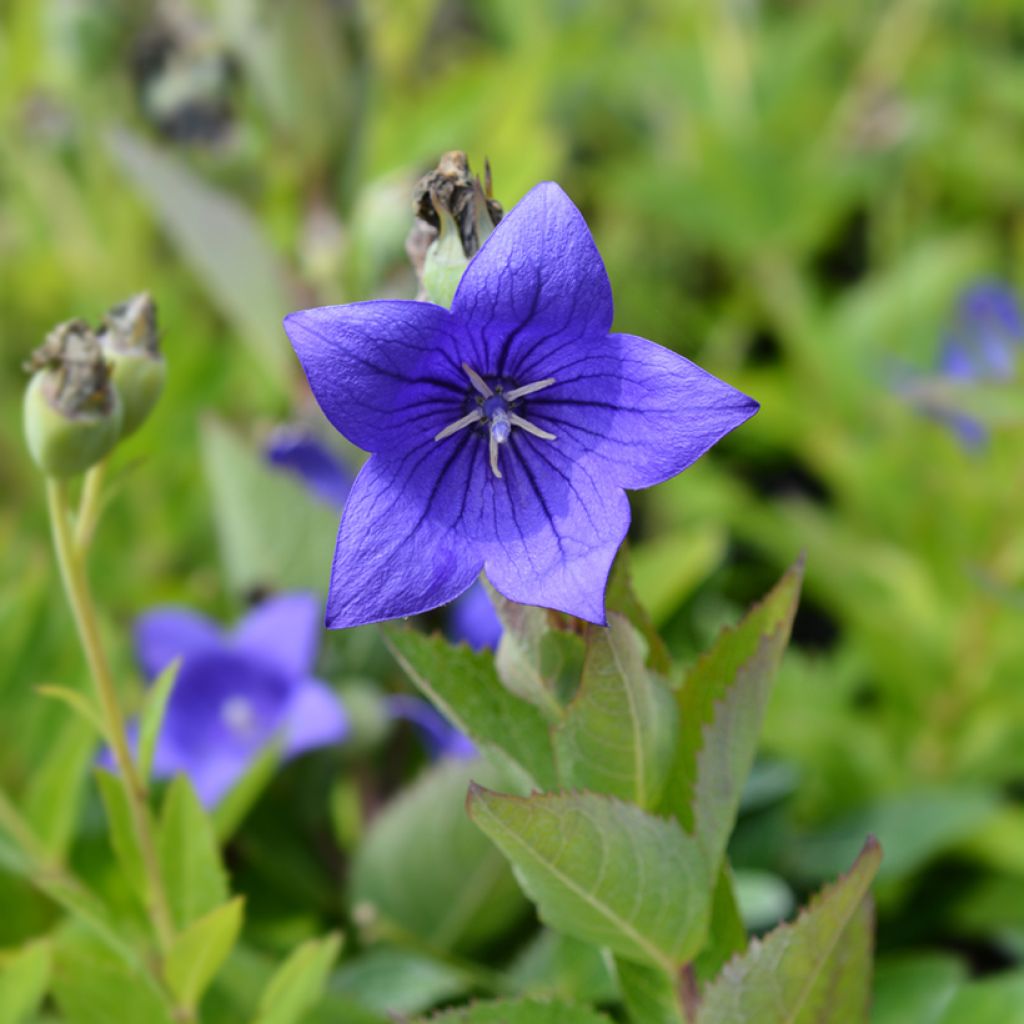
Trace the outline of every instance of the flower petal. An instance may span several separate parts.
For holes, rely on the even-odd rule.
[[[187,774],[201,803],[207,810],[211,809],[243,778],[255,756],[243,756],[233,751],[225,752],[212,755],[200,761],[191,763],[183,773]]]
[[[601,257],[582,215],[558,185],[548,182],[537,185],[505,216],[465,270],[453,300],[452,312],[470,332],[472,348],[462,356],[483,376],[506,377],[517,362],[517,353],[547,338],[604,338],[610,328],[613,314],[611,289]],[[515,381],[520,386],[533,382],[524,379]]]
[[[342,507],[351,485],[351,475],[330,449],[313,434],[302,429],[280,428],[273,433],[265,448],[266,457],[271,464],[297,476],[311,493],[326,504]]]
[[[565,347],[557,361],[547,360],[558,383],[530,398],[523,414],[537,425],[558,435],[557,446],[572,460],[582,462],[603,473],[621,487],[636,489],[654,485],[681,473],[726,434],[752,416],[759,407],[757,402],[675,353],[644,338],[623,334],[612,334],[605,349],[585,351],[578,345]]]
[[[278,667],[291,676],[305,675],[312,669],[317,652],[321,626],[320,599],[309,593],[290,593],[271,598],[254,607],[236,627],[231,638],[232,646]]]
[[[462,522],[469,502],[471,456],[481,440],[468,430],[438,443],[429,439],[402,458],[371,457],[358,475],[343,513],[332,571],[326,618],[329,628],[342,628],[425,612],[453,600],[470,586],[482,569],[482,559],[467,536]]]
[[[516,430],[500,454],[503,479],[486,478],[481,487],[482,497],[474,534],[485,557],[485,571],[493,586],[510,600],[560,610],[598,624],[605,624],[604,593],[611,564],[628,528],[631,513],[624,493],[582,464],[567,458],[557,444]]]
[[[285,317],[284,327],[301,362],[318,403],[331,423],[352,443],[368,451],[406,450],[418,437],[430,437],[462,414],[466,393],[465,378],[455,354],[460,349],[459,328],[447,310],[428,303],[402,300],[384,300],[300,310]]]
[[[348,734],[348,719],[340,700],[333,690],[323,682],[313,678],[304,678],[295,688],[291,699],[284,713],[284,752],[286,756],[293,756],[311,749],[340,742]]]
[[[464,641],[475,650],[487,648],[496,649],[502,633],[502,625],[491,600],[482,583],[477,582],[451,605],[448,611],[448,636],[454,642]]]
[[[134,625],[134,637],[137,659],[146,678],[153,679],[176,657],[186,657],[198,651],[220,646],[223,642],[221,631],[213,622],[201,615],[184,608],[167,607],[152,609],[137,618]]]

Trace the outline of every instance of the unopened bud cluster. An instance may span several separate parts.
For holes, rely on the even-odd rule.
[[[110,309],[97,330],[80,318],[57,325],[25,365],[32,375],[24,399],[24,427],[29,451],[42,470],[51,476],[64,477],[79,474],[105,457],[121,438],[128,436],[145,420],[161,393],[166,368],[159,350],[155,306],[149,296],[143,293]]]
[[[460,151],[452,151],[443,155],[436,169],[423,177],[418,184],[415,196],[417,219],[407,239],[406,248],[420,281],[420,298],[449,307],[457,286],[468,263],[501,219],[503,209],[493,197],[490,168],[486,162],[483,182],[471,172],[466,154]]]

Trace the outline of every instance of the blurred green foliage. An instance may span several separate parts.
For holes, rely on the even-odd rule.
[[[101,867],[107,839],[90,773],[91,744],[65,706],[33,693],[38,684],[84,685],[84,668],[54,576],[40,482],[20,438],[21,363],[54,323],[79,315],[95,321],[109,305],[146,288],[157,299],[170,376],[154,418],[118,451],[91,569],[127,700],[139,701],[127,632],[134,614],[157,602],[178,601],[230,619],[255,588],[326,584],[331,550],[322,508],[301,506],[305,550],[247,559],[237,511],[272,493],[260,510],[274,523],[304,499],[250,458],[272,424],[311,415],[310,399],[278,321],[293,306],[415,293],[404,250],[413,181],[451,147],[490,160],[506,208],[539,179],[558,179],[586,215],[610,270],[620,328],[666,343],[762,401],[761,414],[680,479],[633,498],[636,584],[677,657],[692,657],[802,550],[807,552],[805,599],[769,710],[763,746],[731,853],[750,906],[776,905],[849,864],[866,831],[878,834],[886,854],[880,878],[880,950],[904,955],[879,974],[879,1021],[936,998],[929,971],[954,984],[959,972],[1015,965],[1024,957],[1024,555],[1021,420],[1000,423],[985,447],[968,452],[942,424],[918,415],[897,388],[902,375],[930,370],[959,291],[981,276],[1024,285],[1024,11],[1017,0],[876,0],[858,4],[572,0],[207,0],[155,6],[130,0],[0,0],[0,700],[0,786],[18,799],[46,847],[115,895],[126,883]],[[347,855],[374,810],[413,767],[409,749],[394,737],[367,757],[306,759],[281,773],[230,841],[235,886],[248,896],[245,949],[228,960],[223,988],[259,995],[270,956],[345,922]],[[486,990],[520,933],[511,925],[471,962],[402,938],[371,955],[408,957],[400,1008],[414,1013],[465,990]],[[339,685],[399,686],[397,670],[372,632],[331,637],[323,672]],[[0,873],[0,949],[39,934],[57,916],[52,904],[10,874]],[[372,962],[350,958],[330,985],[322,1016],[386,1009]],[[595,969],[552,950],[543,970],[582,986]],[[41,945],[22,955],[26,1013],[49,957]],[[963,1006],[996,1005],[1019,981],[960,991]],[[920,947],[967,954],[951,967],[938,953],[906,961]]]

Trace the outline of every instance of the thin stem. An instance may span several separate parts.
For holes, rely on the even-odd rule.
[[[69,521],[67,487],[63,481],[48,477],[47,496],[55,549],[64,587],[90,671],[120,777],[124,785],[146,877],[148,910],[161,951],[166,955],[175,939],[173,921],[159,865],[145,787],[133,760],[126,736],[125,721],[117,696],[112,674],[101,643],[96,615],[84,570],[82,555],[76,548]]]
[[[81,558],[90,545],[98,522],[101,509],[101,498],[107,463],[105,458],[92,467],[85,476],[78,514],[76,518],[74,538],[75,551]]]

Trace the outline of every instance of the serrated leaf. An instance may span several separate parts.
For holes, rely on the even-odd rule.
[[[674,695],[666,684],[649,672],[645,664],[645,648],[640,636],[625,617],[610,612],[608,628],[589,626],[586,635],[586,654],[579,688],[561,721],[551,731],[560,785],[610,794],[651,810],[659,801],[674,754],[677,715]]]
[[[38,941],[29,944],[11,953],[0,954],[0,1024],[22,1024],[35,1013],[45,995],[50,982],[52,959],[52,949],[48,941]]]
[[[802,580],[802,562],[790,569],[761,603],[753,608],[735,629],[726,630],[689,673],[676,696],[680,723],[679,739],[662,806],[698,838],[713,869],[717,871],[736,818],[743,788],[754,759],[763,712],[773,678],[787,644]]]
[[[300,1024],[304,1016],[319,1000],[331,969],[341,948],[341,936],[329,935],[323,938],[307,941],[294,951],[274,973],[263,992],[254,1024]]]
[[[507,1000],[479,1003],[465,1008],[447,1011],[430,1017],[429,1024],[611,1024],[610,1018],[589,1008],[560,1002],[547,1002],[535,999]],[[418,1018],[418,1024],[426,1024],[426,1018]]]
[[[144,970],[132,970],[81,936],[72,934],[63,936],[57,947],[54,969],[53,992],[62,1014],[70,1024],[174,1024],[168,1005],[152,977]]]
[[[495,672],[493,656],[486,652],[474,652],[464,645],[452,646],[439,636],[428,637],[409,629],[391,627],[384,634],[394,655],[411,680],[446,716],[453,724],[482,746],[500,751],[525,771],[542,788],[554,788],[557,783],[551,744],[544,718],[534,706],[511,693],[502,685]]]
[[[503,855],[468,819],[465,812],[465,794],[471,778],[493,781],[495,774],[486,764],[441,760],[382,810],[374,819],[356,855],[352,868],[351,901],[360,920],[370,911],[384,919],[384,933],[388,924],[396,924],[435,951],[474,950],[503,932],[528,909]]]
[[[147,693],[140,720],[137,761],[139,772],[144,784],[148,784],[151,776],[153,759],[169,699],[177,678],[181,663],[181,658],[175,658],[159,674]]]
[[[582,641],[576,635],[555,629],[552,620],[558,614],[541,608],[510,602],[487,584],[487,590],[502,625],[502,634],[494,660],[500,680],[509,691],[538,708],[548,722],[557,722],[564,716],[564,703],[572,696],[583,657]]]
[[[95,774],[108,822],[110,843],[122,871],[132,890],[145,907],[146,893],[146,883],[144,863],[138,842],[124,785],[120,778],[102,769],[98,769]]]
[[[125,129],[109,133],[108,143],[120,165],[147,201],[161,225],[176,244],[201,285],[208,290],[211,299],[235,329],[239,338],[253,349],[271,382],[283,387],[292,364],[289,348],[280,325],[283,315],[302,304],[278,255],[274,252],[254,217],[234,198],[198,177],[174,153],[159,148]]]
[[[754,939],[745,953],[732,960],[705,992],[696,1024],[733,1024],[744,1019],[764,1024],[865,1024],[870,1000],[873,913],[868,890],[881,860],[881,849],[874,840],[869,840],[848,875],[821,891],[793,923],[780,926],[762,939]]]
[[[598,946],[606,946],[622,957],[652,965],[670,973],[696,953],[707,925],[710,893],[708,870],[698,846],[674,820],[661,819],[607,796],[587,793],[538,794],[525,798],[502,795],[473,785],[467,802],[471,817],[510,859],[525,890],[538,906],[541,918],[550,926]]]
[[[35,834],[50,854],[62,859],[69,847],[82,802],[87,776],[95,751],[95,734],[93,728],[79,717],[68,717],[38,763],[34,766],[30,782],[22,801],[23,811]]]
[[[227,901],[229,895],[227,882],[211,821],[199,802],[187,777],[180,775],[172,780],[164,799],[157,838],[159,856],[171,909],[178,927],[185,928],[198,917]]]
[[[236,942],[242,926],[244,899],[237,897],[196,920],[177,936],[164,962],[164,973],[168,984],[181,1006],[192,1011],[197,1007],[207,987],[214,978]]]
[[[747,943],[747,933],[740,911],[735,891],[733,877],[727,861],[724,861],[720,868],[712,900],[710,924],[707,939],[699,955],[694,962],[694,969],[697,981],[702,982],[712,979],[732,956],[745,950]]]
[[[272,470],[258,453],[217,420],[205,420],[202,431],[202,454],[205,473],[213,497],[213,510],[222,561],[230,584],[237,591],[302,589],[322,592],[326,587],[338,525],[338,513],[316,499],[290,475]]]
[[[617,966],[622,999],[630,1019],[635,1024],[686,1024],[676,977],[655,967],[619,960]]]
[[[77,715],[89,724],[98,736],[107,741],[107,733],[99,711],[93,702],[86,694],[66,687],[55,685],[41,685],[36,688],[36,692],[51,699],[56,700],[68,707]]]

